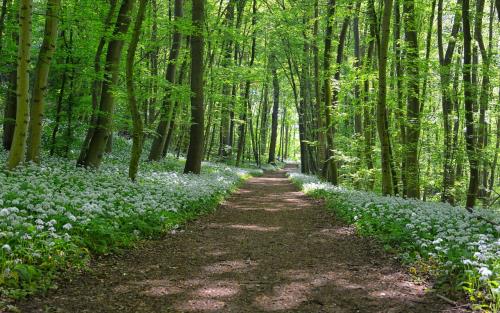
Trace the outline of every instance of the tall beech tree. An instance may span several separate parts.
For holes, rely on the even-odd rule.
[[[13,169],[21,163],[24,157],[28,132],[29,120],[29,80],[30,52],[32,36],[32,0],[21,0],[19,3],[19,30],[18,53],[17,76],[16,87],[17,101],[16,120],[15,129],[7,163],[7,169]]]
[[[479,182],[479,169],[476,136],[475,138],[474,106],[476,105],[472,73],[472,41],[470,15],[470,4],[469,0],[462,0],[462,23],[464,40],[463,38],[463,85],[465,113],[465,136],[466,148],[469,161],[470,173],[469,183],[467,193],[466,207],[470,208],[474,207],[477,197]]]
[[[59,14],[61,4],[60,0],[48,0],[47,5],[44,38],[41,46],[35,71],[34,82],[31,101],[30,120],[27,155],[26,156],[27,161],[39,162],[42,133],[42,121],[45,104],[45,96],[47,89],[48,77],[51,63],[56,47],[56,42],[58,30]]]
[[[405,27],[405,66],[408,77],[407,78],[407,110],[405,140],[405,175],[407,183],[407,196],[411,198],[420,198],[420,174],[418,154],[420,131],[420,112],[421,108],[420,97],[419,53],[418,32],[418,26],[416,18],[415,0],[403,0],[403,11]]]
[[[386,195],[390,195],[394,193],[393,176],[393,171],[391,167],[392,154],[391,141],[389,130],[389,123],[387,113],[387,55],[389,42],[392,4],[392,0],[383,0],[383,10],[380,29],[380,33],[377,33],[378,70],[378,81],[377,115],[377,127],[381,148],[381,160],[382,182],[382,193]],[[376,11],[372,0],[371,5],[372,19],[376,19]]]
[[[175,31],[172,37],[172,45],[170,50],[165,80],[168,82],[167,91],[164,97],[160,115],[160,121],[157,127],[156,134],[152,144],[149,156],[149,161],[157,161],[162,157],[168,133],[168,126],[172,117],[174,109],[174,101],[172,101],[172,92],[175,83],[177,64],[177,59],[178,59],[182,41],[182,35],[180,31],[179,26],[175,26]],[[179,21],[183,16],[183,0],[175,0],[174,9],[174,18],[175,22],[179,23]]]
[[[89,128],[88,132],[92,132],[92,136],[89,142],[88,150],[84,158],[79,165],[96,168],[100,166],[107,143],[112,131],[112,119],[114,104],[115,101],[112,89],[118,81],[120,60],[124,43],[122,36],[127,32],[131,19],[130,14],[135,0],[123,0],[121,4],[113,33],[113,38],[109,43],[106,57],[100,103],[97,109],[97,117],[95,125]]]
[[[137,175],[138,166],[142,151],[144,134],[143,133],[143,123],[141,114],[138,107],[134,84],[134,65],[135,55],[140,37],[142,25],[149,0],[139,0],[139,6],[133,30],[131,41],[128,48],[126,62],[126,75],[127,93],[130,111],[132,117],[133,127],[132,135],[133,139],[130,164],[129,165],[129,177],[131,180],[135,180]]]
[[[205,10],[205,0],[192,0],[192,21],[194,28],[194,32],[191,36],[191,101],[191,121],[189,141],[189,145],[184,172],[198,174],[201,172],[201,164],[203,156],[203,150],[204,110],[204,39],[203,29]]]
[[[326,145],[325,162],[323,166],[322,173],[323,177],[326,177],[331,182],[335,184],[337,183],[337,170],[335,161],[333,156],[334,142],[334,133],[332,117],[333,113],[332,93],[330,77],[331,73],[331,65],[333,33],[333,19],[335,12],[335,8],[336,4],[335,0],[328,0],[328,9],[326,17],[327,19],[327,24],[325,34],[324,48],[323,73],[324,77],[323,86],[323,96],[325,113],[324,114],[325,118],[326,136]]]

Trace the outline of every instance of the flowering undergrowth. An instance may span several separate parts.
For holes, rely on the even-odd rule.
[[[355,225],[360,234],[376,237],[384,243],[386,248],[398,251],[403,262],[412,265],[411,271],[424,271],[437,279],[438,287],[454,290],[464,291],[475,307],[496,312],[500,311],[500,226],[500,213],[492,210],[476,209],[473,214],[462,208],[440,203],[435,203],[404,199],[396,197],[383,197],[370,192],[356,191],[334,186],[315,177],[291,172],[290,179],[308,194],[325,199],[328,207],[348,223]]]
[[[201,176],[180,174],[183,163],[172,159],[156,163],[143,163],[136,184],[127,179],[127,162],[119,154],[114,156],[108,156],[99,172],[76,167],[74,161],[57,158],[45,158],[42,165],[27,165],[12,172],[0,171],[0,295],[11,297],[20,297],[33,292],[49,288],[55,275],[62,270],[84,267],[92,254],[105,254],[131,245],[138,239],[156,236],[180,223],[212,209],[246,177],[260,174],[261,170],[245,170],[227,166],[207,163],[203,167],[204,172]],[[0,162],[5,163],[6,154],[0,152]]]

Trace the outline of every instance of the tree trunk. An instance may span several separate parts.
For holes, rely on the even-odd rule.
[[[32,35],[31,31],[32,15],[32,0],[20,0],[19,7],[19,31],[18,54],[17,77],[17,86],[16,90],[17,98],[16,123],[12,143],[7,162],[7,169],[11,170],[18,166],[22,161],[24,156],[29,122],[29,73],[30,57],[31,39]]]
[[[344,18],[344,19],[339,37],[337,49],[336,65],[334,75],[334,80],[339,86],[341,77],[340,68],[343,60],[344,54],[344,48],[348,29],[350,21],[348,16]],[[337,186],[338,182],[338,178],[337,167],[335,157],[333,150],[335,148],[333,139],[336,131],[335,126],[335,121],[331,120],[329,128],[330,128],[331,138],[329,145],[330,152],[329,156],[330,160],[330,165],[332,168],[332,176],[328,178],[331,183]],[[333,88],[332,93],[330,114],[333,116],[334,111],[338,105],[339,92],[339,88]]]
[[[453,155],[451,116],[454,105],[450,88],[451,78],[451,64],[456,43],[457,36],[461,25],[460,18],[460,10],[458,7],[454,18],[453,26],[445,54],[443,44],[443,0],[438,0],[437,34],[438,47],[440,66],[440,80],[442,95],[443,126],[444,134],[443,178],[442,185],[443,185],[442,200],[444,202],[454,203],[454,196],[452,192],[452,188],[454,184],[454,172],[452,155]],[[462,0],[457,0],[459,8]]]
[[[17,83],[17,65],[13,64],[8,76],[7,89],[5,99],[4,117],[3,126],[3,148],[7,151],[11,149],[12,142],[14,134],[16,122],[17,94],[16,95]]]
[[[140,0],[139,7],[132,35],[132,38],[127,51],[126,68],[126,79],[128,102],[133,125],[133,129],[132,136],[133,140],[130,163],[129,164],[129,178],[133,181],[135,181],[137,175],[139,162],[142,152],[143,144],[143,123],[140,111],[139,111],[135,94],[134,83],[134,60],[137,47],[141,33],[141,29],[144,18],[148,0]]]
[[[204,17],[204,0],[193,0],[192,17],[193,24],[195,28],[195,32],[192,36],[191,41],[191,57],[192,61],[191,70],[191,89],[192,93],[191,100],[191,117],[190,140],[184,172],[198,174],[201,172],[201,164],[203,156],[203,150],[204,110],[203,79],[204,59],[204,39],[203,35]]]
[[[355,104],[354,111],[354,130],[356,138],[361,137],[363,129],[362,120],[362,111],[361,86],[361,78],[357,74],[354,89]],[[353,19],[353,25],[354,53],[355,60],[354,63],[354,68],[360,73],[362,63],[360,62],[362,61],[360,45],[359,20],[359,13],[361,5],[361,1],[358,0],[356,4],[356,11],[355,15]]]
[[[260,153],[262,156],[267,149],[268,124],[269,118],[268,119],[269,111],[269,92],[268,81],[264,82],[264,88],[262,105],[260,127]]]
[[[385,195],[392,195],[394,191],[392,176],[391,161],[391,144],[388,123],[386,99],[387,95],[387,78],[386,74],[387,64],[387,56],[390,32],[391,15],[392,7],[392,0],[384,0],[384,5],[380,33],[377,40],[379,73],[378,77],[379,81],[379,85],[377,105],[377,127],[381,148],[382,187],[382,193]],[[372,18],[376,17],[375,16],[374,8],[372,4],[373,15]]]
[[[153,141],[148,159],[151,161],[157,161],[161,159],[168,133],[168,128],[174,109],[174,103],[171,99],[172,93],[172,87],[175,83],[176,70],[177,66],[177,61],[181,45],[182,35],[179,28],[176,27],[173,35],[172,42],[166,74],[166,79],[169,84],[167,87],[167,91],[163,101],[163,105],[161,110],[160,121],[156,130],[156,135]],[[174,20],[180,20],[183,16],[183,0],[175,0],[174,9]]]
[[[406,154],[406,124],[404,116],[405,112],[404,105],[404,87],[403,85],[404,77],[402,60],[401,35],[401,25],[400,2],[399,0],[394,0],[394,15],[393,38],[395,60],[394,61],[396,85],[396,96],[397,106],[395,109],[395,115],[400,132],[399,137],[399,142],[402,148],[401,167],[402,196],[407,197],[407,170],[405,154]]]
[[[54,156],[56,149],[56,141],[58,132],[60,127],[62,106],[63,104],[67,80],[67,70],[65,67],[62,74],[61,85],[58,96],[56,107],[56,112],[55,123],[54,127],[52,131],[50,145],[50,156]],[[69,53],[66,57],[65,64],[63,65],[67,66],[70,62],[70,58]],[[61,37],[65,38],[64,37],[64,32],[65,31],[61,32]]]
[[[219,137],[219,157],[226,160],[231,154],[231,138],[230,134],[231,122],[231,111],[230,107],[232,102],[232,85],[228,82],[224,82],[222,89],[223,98],[221,102],[221,113]],[[222,67],[226,69],[230,66],[233,54],[233,41],[231,32],[227,32],[224,37],[224,42],[225,46],[222,64]],[[226,11],[225,26],[228,30],[232,30],[234,25],[234,8],[236,0],[229,0]]]
[[[48,81],[48,76],[52,59],[56,48],[56,44],[61,0],[48,0],[47,5],[44,36],[42,46],[41,46],[35,71],[35,76],[32,97],[30,123],[29,135],[28,139],[26,160],[39,163],[40,159],[40,152],[42,132],[42,124],[44,108],[44,104]]]
[[[323,106],[321,95],[321,88],[320,65],[318,37],[319,37],[319,1],[315,0],[314,5],[314,13],[313,46],[312,46],[314,62],[314,79],[315,101],[315,114],[316,124],[315,124],[318,143],[317,163],[320,168],[323,168],[325,160],[326,146],[326,141],[324,129],[324,124],[323,113],[325,110]]]
[[[245,102],[244,114],[243,112],[242,119],[243,123],[240,127],[239,132],[239,139],[236,166],[239,166],[241,160],[245,145],[246,131],[250,119],[252,118],[251,113],[251,105],[250,94],[251,80],[246,81],[244,96]],[[257,37],[254,29],[252,36],[252,41],[250,61],[248,65],[250,69],[253,67],[255,59],[256,51],[256,41]],[[255,28],[257,21],[257,0],[253,0],[252,11],[252,27]]]
[[[130,13],[133,6],[134,0],[123,0],[118,15],[113,34],[113,39],[109,42],[106,58],[106,62],[104,72],[104,78],[102,86],[102,92],[100,104],[98,110],[98,117],[96,121],[96,126],[89,143],[88,152],[82,165],[86,167],[98,168],[100,166],[107,142],[111,132],[114,103],[113,87],[116,85],[119,75],[119,69],[121,54],[124,42],[123,35],[127,32],[130,22]]]
[[[325,162],[323,166],[322,175],[324,177],[329,181],[336,185],[337,183],[337,173],[336,164],[333,158],[334,136],[332,116],[333,112],[331,78],[331,66],[333,30],[333,22],[332,20],[335,13],[335,0],[328,0],[327,24],[325,34],[325,42],[323,66],[324,83],[323,84],[323,96],[325,113],[325,121],[327,145],[325,153]]]
[[[269,150],[268,163],[276,163],[276,149],[277,141],[278,121],[278,117],[280,97],[280,89],[279,80],[276,69],[275,64],[277,61],[274,56],[271,56],[273,64],[271,71],[273,79],[273,106],[272,115],[271,132],[270,145]]]
[[[2,3],[2,5],[0,11],[0,55],[3,49],[3,35],[5,27],[5,22],[7,15],[7,10],[9,5],[11,5],[10,0],[3,0]]]
[[[473,80],[472,78],[471,59],[472,40],[469,13],[469,0],[463,0],[462,5],[463,41],[464,48],[463,61],[463,80],[466,132],[465,136],[466,146],[466,150],[468,155],[470,171],[469,183],[467,195],[466,207],[470,209],[474,207],[478,192],[479,178],[478,158],[474,126],[474,110],[475,104]]]
[[[420,134],[420,86],[419,65],[418,27],[415,14],[415,4],[414,0],[403,0],[403,13],[405,25],[405,56],[406,60],[405,64],[407,73],[407,89],[408,91],[407,106],[405,160],[406,167],[407,195],[410,198],[420,199],[419,165],[418,154],[418,150]]]
[[[117,0],[110,0],[110,7],[104,23],[104,35],[101,36],[94,59],[94,73],[96,76],[92,83],[92,114],[90,120],[90,124],[83,143],[77,163],[79,165],[84,165],[90,142],[94,133],[98,116],[97,117],[100,96],[101,96],[102,85],[101,68],[101,60],[105,45],[108,37],[107,34],[112,25],[112,20],[114,16],[117,5]]]
[[[369,11],[368,16],[371,21],[369,26],[370,38],[363,68],[363,103],[364,101],[363,110],[363,126],[364,148],[364,158],[367,170],[368,170],[368,182],[367,186],[368,190],[373,190],[375,182],[373,170],[374,168],[373,154],[374,134],[375,134],[373,122],[373,118],[375,111],[372,99],[372,95],[370,87],[370,80],[367,76],[371,73],[375,63],[373,59],[374,49],[375,51],[376,24],[374,19],[371,19],[371,14]]]
[[[486,119],[486,113],[488,109],[488,105],[490,93],[490,57],[492,54],[492,28],[493,20],[491,15],[490,17],[489,30],[489,44],[488,48],[485,46],[482,33],[482,22],[484,6],[484,0],[476,0],[476,11],[474,35],[480,51],[482,60],[482,81],[479,99],[479,127],[477,137],[477,152],[481,157],[479,160],[481,173],[483,178],[479,184],[479,196],[484,198],[487,193],[487,172],[489,168],[487,159],[482,153],[487,146],[488,142],[488,134],[487,130],[488,126]]]

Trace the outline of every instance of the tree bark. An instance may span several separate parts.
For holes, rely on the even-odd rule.
[[[112,130],[112,119],[114,104],[114,97],[112,89],[116,84],[118,80],[120,60],[124,43],[123,36],[127,31],[130,24],[130,13],[133,6],[134,0],[123,0],[119,11],[113,34],[113,39],[109,42],[106,58],[106,62],[104,72],[104,78],[102,86],[102,92],[101,99],[97,114],[96,126],[89,144],[88,152],[82,165],[86,167],[98,168],[100,166],[107,142]]]
[[[104,23],[104,30],[105,34],[101,36],[94,58],[94,73],[96,76],[92,83],[92,111],[89,128],[86,134],[80,153],[77,164],[84,165],[90,142],[94,133],[98,116],[97,117],[100,96],[101,96],[102,85],[101,68],[101,60],[105,45],[107,42],[107,33],[112,26],[112,20],[114,16],[117,5],[117,0],[110,0],[110,7]]]
[[[420,134],[420,92],[419,55],[418,34],[414,0],[404,0],[403,5],[403,11],[405,26],[405,51],[407,78],[407,91],[408,89],[407,104],[406,133],[405,155],[407,190],[407,197],[420,199],[420,193],[418,149]]]
[[[467,195],[466,207],[470,209],[474,207],[476,200],[478,191],[479,179],[479,174],[478,159],[474,125],[474,108],[475,104],[473,80],[472,78],[471,59],[472,39],[469,12],[470,7],[469,0],[463,0],[462,5],[463,42],[464,49],[463,56],[463,81],[465,116],[466,132],[465,136],[466,145],[466,149],[468,157],[470,170],[469,183]]]
[[[404,98],[404,85],[403,87],[404,76],[402,60],[401,35],[401,23],[400,0],[394,0],[394,15],[393,38],[395,60],[394,61],[396,85],[396,96],[397,106],[395,110],[396,123],[398,124],[400,133],[399,136],[399,142],[402,149],[401,166],[401,172],[402,194],[403,198],[407,196],[407,173],[408,175],[405,153],[406,155],[406,128]]]
[[[323,96],[325,113],[325,128],[327,145],[325,153],[325,162],[323,166],[322,175],[324,177],[329,181],[336,185],[337,183],[337,173],[336,164],[333,158],[334,139],[332,115],[333,113],[332,92],[331,81],[331,62],[332,52],[333,30],[333,22],[332,20],[335,13],[335,8],[336,4],[335,0],[328,0],[327,19],[327,24],[325,32],[325,42],[323,66],[323,73],[324,77],[323,88]]]
[[[17,100],[16,90],[17,88],[17,64],[11,64],[12,69],[10,71],[8,75],[7,88],[5,99],[4,117],[3,126],[3,148],[7,151],[11,149],[15,128],[16,122]]]
[[[230,108],[232,101],[232,87],[230,83],[224,81],[222,89],[223,98],[221,102],[221,113],[219,137],[219,152],[218,154],[220,158],[225,159],[231,155],[232,146],[230,132],[231,117],[230,119],[231,112]],[[225,46],[222,64],[223,68],[227,69],[231,64],[233,53],[233,45],[232,34],[227,31],[224,37],[224,42]],[[226,11],[225,24],[228,30],[232,29],[234,25],[234,9],[236,0],[229,0]]]
[[[3,49],[3,35],[5,27],[5,22],[7,15],[7,10],[9,5],[11,5],[10,0],[3,0],[2,3],[2,5],[0,11],[0,55]]]
[[[38,60],[35,71],[34,82],[32,97],[30,123],[26,160],[40,163],[40,152],[42,133],[42,127],[45,97],[47,89],[49,71],[53,56],[55,52],[59,19],[59,13],[61,4],[61,0],[48,0],[47,7],[43,42],[39,53]]]
[[[437,34],[438,48],[440,67],[440,80],[442,95],[443,127],[444,132],[443,175],[442,186],[443,184],[442,201],[454,204],[454,196],[452,192],[452,188],[454,184],[454,172],[453,163],[452,125],[451,116],[453,108],[455,105],[450,88],[451,78],[451,65],[457,38],[461,23],[460,14],[460,8],[456,11],[452,30],[445,53],[443,43],[443,0],[438,0]],[[461,7],[461,0],[457,0],[457,7]]]
[[[19,32],[18,53],[17,76],[17,86],[16,90],[17,96],[16,123],[12,143],[7,162],[7,169],[11,170],[18,166],[22,161],[24,156],[29,122],[29,75],[30,55],[31,41],[32,35],[31,31],[32,15],[32,0],[20,0],[19,7]]]
[[[195,28],[195,32],[191,39],[191,57],[192,61],[191,70],[191,89],[192,93],[191,102],[191,117],[190,140],[184,171],[186,173],[200,174],[201,170],[201,164],[203,156],[203,150],[204,110],[204,93],[203,95],[204,77],[203,73],[204,65],[204,37],[203,33],[204,19],[204,0],[193,0],[192,17],[192,21]]]
[[[239,133],[239,139],[237,155],[236,166],[240,165],[241,160],[245,145],[246,131],[247,126],[252,118],[251,113],[251,106],[250,93],[251,81],[247,79],[245,86],[245,90],[244,94],[245,104],[244,113],[242,117],[243,124],[240,126]],[[257,38],[256,34],[256,30],[254,30],[252,36],[252,41],[250,61],[248,65],[251,69],[253,67],[255,59],[256,53],[256,42]],[[252,27],[255,28],[257,21],[257,0],[253,0],[252,11]]]
[[[278,121],[278,117],[280,97],[280,89],[279,80],[275,64],[277,61],[274,56],[271,56],[273,64],[271,69],[273,85],[273,104],[271,128],[271,132],[270,145],[269,150],[268,163],[276,163],[276,149],[277,141]]]
[[[382,17],[380,34],[378,35],[377,46],[378,47],[379,85],[377,105],[377,128],[381,145],[381,157],[382,179],[382,193],[385,195],[392,195],[394,192],[391,164],[391,145],[388,125],[387,108],[386,102],[387,94],[387,56],[390,32],[390,28],[392,7],[392,0],[384,0],[384,5]],[[372,4],[373,16],[374,18],[375,16],[374,8]]]
[[[140,0],[137,14],[131,41],[128,48],[126,63],[126,79],[128,102],[133,124],[133,128],[132,137],[133,141],[129,166],[129,178],[133,181],[135,181],[137,175],[140,157],[141,157],[143,145],[143,123],[140,111],[139,110],[135,93],[134,82],[134,65],[135,55],[141,33],[141,29],[144,18],[148,0]]]
[[[179,28],[176,27],[173,35],[172,42],[166,74],[166,79],[169,85],[164,99],[160,117],[160,121],[156,130],[156,135],[153,141],[148,159],[151,161],[157,161],[161,159],[168,133],[168,126],[172,117],[174,107],[174,103],[171,99],[172,93],[172,88],[175,83],[176,70],[177,66],[177,60],[178,58],[182,40],[182,35]],[[174,9],[174,20],[179,21],[183,16],[183,0],[175,0]]]
[[[315,102],[315,107],[316,131],[318,143],[317,163],[320,168],[323,168],[325,160],[326,146],[326,140],[325,136],[324,125],[323,112],[325,111],[322,100],[321,95],[321,86],[320,67],[319,46],[318,42],[319,32],[319,1],[315,0],[314,5],[314,15],[313,38],[313,44],[312,46],[314,62],[314,80]]]

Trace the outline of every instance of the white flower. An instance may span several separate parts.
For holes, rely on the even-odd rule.
[[[12,250],[10,245],[9,244],[4,244],[2,247],[2,251],[3,249],[6,253],[10,254]]]
[[[66,223],[68,224],[63,225],[63,229],[68,230],[72,229],[73,227],[70,223]]]
[[[490,270],[486,267],[482,267],[478,270],[481,277],[481,278],[486,279],[488,278],[493,274],[491,270]]]

